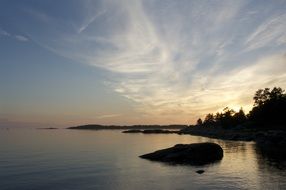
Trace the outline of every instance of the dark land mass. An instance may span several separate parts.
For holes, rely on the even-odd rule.
[[[124,131],[121,133],[136,133],[151,134],[175,134],[173,133],[177,134],[178,132],[178,131],[158,129],[147,129],[143,130],[137,129],[132,129]]]
[[[273,146],[281,148],[286,150],[286,132],[282,130],[268,130],[254,129],[256,128],[250,129],[225,129],[221,127],[209,127],[193,126],[189,126],[179,130],[175,130],[149,129],[142,130],[138,129],[134,129],[123,131],[123,133],[132,133],[155,134],[171,134],[188,135],[192,135],[205,137],[225,140],[242,141],[253,141],[260,145]]]
[[[209,128],[203,128],[199,126],[194,126],[192,127],[188,127],[181,130],[176,133],[181,134],[187,134],[206,137],[225,140],[246,141],[254,141],[258,144],[264,145],[267,146],[271,146],[276,145],[280,147],[283,146],[286,151],[286,132],[282,130],[272,130],[250,129],[225,129],[217,127]]]
[[[284,90],[279,87],[275,87],[271,90],[270,88],[260,89],[256,91],[253,98],[254,102],[252,110],[247,114],[245,114],[242,108],[237,112],[227,107],[221,112],[207,114],[204,120],[199,118],[196,125],[187,127],[179,131],[178,134],[188,134],[214,138],[226,140],[255,141],[258,148],[259,148],[264,152],[272,153],[272,155],[277,154],[277,157],[285,159],[286,157],[286,95]]]
[[[49,127],[47,128],[36,128],[39,129],[48,130],[59,129],[54,127]]]
[[[67,129],[87,130],[130,130],[150,130],[171,129],[182,129],[188,126],[186,125],[132,125],[128,126],[106,125],[91,124],[87,125],[83,125],[74,127],[68,127]]]
[[[172,147],[156,151],[151,153],[145,154],[140,156],[141,158],[150,160],[154,161],[167,162],[173,164],[180,164],[201,165],[208,164],[219,161],[223,158],[223,149],[218,144],[214,143],[196,143],[192,144],[178,144]]]
[[[256,150],[260,152],[264,156],[277,161],[286,161],[286,131],[280,130],[272,130],[250,129],[239,130],[237,129],[223,129],[214,128],[206,129],[199,126],[192,127],[188,127],[179,131],[178,130],[178,134],[186,134],[206,137],[211,138],[226,140],[243,141],[255,141]]]
[[[268,132],[266,131],[261,131],[253,129],[254,130],[244,129],[246,130],[230,129],[225,129],[221,127],[208,127],[194,126],[190,126],[183,129],[182,129],[177,132],[179,134],[187,134],[212,138],[226,140],[245,141],[255,141],[262,134],[266,136]]]

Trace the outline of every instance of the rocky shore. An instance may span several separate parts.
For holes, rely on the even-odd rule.
[[[225,140],[246,141],[254,141],[258,144],[268,146],[283,145],[285,150],[286,148],[286,132],[281,130],[263,130],[251,129],[253,130],[247,129],[232,129],[212,128],[192,127],[188,127],[178,131],[178,134],[187,134],[206,137],[220,139]]]
[[[180,130],[164,130],[158,129],[150,130],[152,129],[142,130],[131,130],[123,131],[123,133],[132,133],[155,134],[171,134],[188,135],[192,135],[205,137],[219,139],[223,140],[244,141],[252,141],[256,142],[257,146],[264,150],[270,150],[276,153],[281,153],[286,155],[286,132],[281,130],[269,130],[247,129],[225,129],[218,127],[205,127],[193,126],[191,127],[186,127]]]
[[[256,143],[257,150],[261,152],[264,155],[271,159],[280,160],[286,161],[286,132],[281,130],[259,130],[255,129],[251,130],[247,129],[214,129],[194,127],[188,127],[179,131],[178,130],[178,134],[187,134],[206,137],[225,140],[246,141],[252,141]]]
[[[286,132],[279,130],[259,130],[255,129],[251,130],[247,129],[231,129],[213,128],[191,127],[186,127],[186,128],[179,130],[167,130],[157,129],[135,130],[127,130],[122,132],[125,133],[132,133],[155,134],[177,134],[181,135],[186,134],[206,137],[225,140],[244,141],[254,141],[260,144],[266,144],[270,145],[277,144],[281,144],[286,145]]]
[[[178,131],[178,134],[188,134],[193,135],[206,137],[218,139],[227,140],[246,141],[255,141],[257,137],[258,131],[256,130],[248,130],[228,129],[223,129],[218,127],[214,128],[210,127],[188,127]]]

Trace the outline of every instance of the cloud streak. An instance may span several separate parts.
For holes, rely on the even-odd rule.
[[[101,119],[112,118],[121,116],[123,114],[108,114],[104,115],[100,115],[96,117],[99,119]]]
[[[281,14],[283,15],[276,15],[262,23],[248,38],[246,41],[247,50],[253,50],[264,47],[276,45],[285,45],[286,33],[286,27],[285,22],[286,18],[286,14]]]
[[[0,38],[2,36],[12,38],[22,42],[26,42],[30,40],[26,37],[22,35],[13,35],[6,31],[0,28]]]
[[[81,17],[75,25],[78,26],[74,32],[68,32],[60,29],[49,36],[45,36],[45,41],[34,32],[34,36],[40,44],[51,49],[55,52],[83,63],[95,66],[110,71],[105,83],[117,92],[136,103],[136,110],[145,117],[162,118],[172,118],[171,122],[181,122],[183,117],[187,123],[208,112],[219,110],[226,106],[237,108],[241,105],[249,109],[252,103],[251,97],[256,89],[271,86],[277,86],[286,87],[285,74],[286,21],[285,4],[279,5],[274,3],[260,6],[254,6],[248,1],[143,1],[139,0],[129,1],[107,1],[102,2],[100,9],[93,11],[95,6],[92,1],[84,1],[87,14]],[[51,22],[46,18],[44,27],[52,28],[56,19]],[[24,41],[23,37],[18,39]]]
[[[0,28],[0,36],[11,36],[11,34],[4,30]]]
[[[15,35],[15,38],[19,41],[26,42],[30,40],[26,37],[21,35]]]

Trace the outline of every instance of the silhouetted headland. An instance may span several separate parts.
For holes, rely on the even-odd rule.
[[[132,125],[128,126],[112,125],[105,125],[91,124],[87,124],[89,125],[84,125],[73,127],[69,127],[66,129],[71,129],[88,130],[129,130],[127,129],[134,130],[149,130],[170,129],[182,129],[188,126],[186,125]]]
[[[257,90],[253,98],[254,100],[254,105],[251,111],[247,114],[245,114],[242,108],[237,112],[227,107],[224,109],[222,113],[211,114],[207,114],[203,122],[199,117],[196,125],[186,127],[178,132],[180,134],[188,134],[220,139],[228,140],[251,141],[255,141],[258,147],[259,147],[265,151],[271,151],[278,155],[286,155],[286,96],[285,91],[278,87],[275,87],[271,90],[268,88]]]
[[[193,144],[178,144],[173,147],[160,150],[156,151],[152,153],[146,154],[140,156],[141,158],[148,159],[153,161],[157,161],[166,162],[174,164],[183,164],[198,165],[202,165],[212,163],[221,160],[223,157],[223,149],[218,144],[214,143],[195,143]]]

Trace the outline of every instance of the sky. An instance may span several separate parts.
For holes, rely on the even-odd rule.
[[[242,106],[246,113],[251,109],[253,102],[252,97],[257,89],[278,86],[286,90],[286,0],[177,0],[51,0],[0,0],[0,127],[7,127],[64,127],[90,123],[123,125],[140,124],[194,124],[198,118],[210,113],[220,111],[227,106],[237,111]]]

